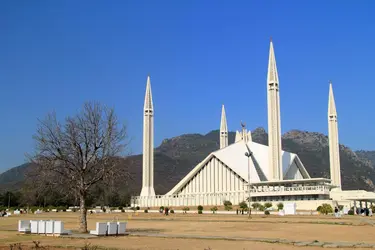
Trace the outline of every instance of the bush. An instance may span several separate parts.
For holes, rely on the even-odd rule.
[[[264,213],[266,215],[270,215],[270,213],[267,209]]]
[[[261,205],[260,203],[254,202],[256,203],[252,203],[251,206],[256,210],[258,210]]]
[[[280,203],[277,204],[278,210],[282,210],[284,206],[284,204],[280,202]]]
[[[196,208],[198,208],[198,212],[200,210],[203,210],[203,206],[200,205]]]
[[[137,205],[136,210],[140,210],[140,207],[138,206]]]
[[[174,210],[172,209],[171,208],[170,213],[174,214]]]
[[[145,208],[144,213],[148,213],[148,210],[146,209]]]
[[[121,209],[121,212],[124,213],[126,211],[123,209]]]
[[[321,211],[322,207],[323,206],[318,206],[316,210],[319,212]]]
[[[214,215],[215,213],[218,209],[216,206],[214,207],[212,207],[211,210],[213,213]]]
[[[160,206],[159,210],[162,211],[164,210],[164,206]]]
[[[241,213],[243,214],[245,213],[243,212],[248,210],[248,206],[246,202],[244,201],[243,201],[239,203],[239,206],[241,210]]]
[[[354,210],[350,209],[348,212],[348,215],[354,215]]]
[[[123,206],[119,206],[118,208],[119,210],[123,210]]]
[[[184,207],[183,210],[186,215],[187,211],[191,210],[188,208],[190,207]]]
[[[259,204],[261,205],[258,207],[259,212],[260,211],[264,211],[265,209],[264,205]]]
[[[232,210],[232,203],[230,201],[226,200],[227,201],[224,201],[225,210],[230,211],[228,210]]]
[[[271,208],[272,207],[272,203],[271,203],[268,202],[264,204],[264,206],[267,210],[267,208]]]
[[[321,213],[326,215],[330,213],[333,213],[333,209],[331,205],[329,204],[323,203],[325,204],[323,204],[317,208],[317,212],[318,211]]]
[[[198,210],[198,214],[202,214],[203,213],[202,210]]]

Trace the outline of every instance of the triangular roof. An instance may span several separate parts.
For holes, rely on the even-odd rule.
[[[247,150],[245,142],[242,140],[211,153],[185,176],[174,188],[167,193],[169,195],[176,193],[182,187],[203,167],[213,158],[216,158],[225,164],[229,168],[237,174],[248,183],[248,158],[244,155]],[[251,163],[250,174],[251,182],[255,183],[268,180],[268,146],[249,141],[247,144],[253,154]],[[294,162],[304,179],[311,178],[297,155],[293,153],[282,151],[282,164],[284,177],[288,172],[288,171]]]

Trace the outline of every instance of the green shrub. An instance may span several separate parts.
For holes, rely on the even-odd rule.
[[[172,209],[171,208],[170,213],[174,214],[174,210]]]
[[[280,203],[277,204],[278,210],[282,210],[284,206],[284,204],[280,202]]]
[[[270,213],[267,209],[264,213],[266,215],[270,215]]]
[[[322,203],[320,210],[317,210],[321,213],[326,215],[330,213],[333,213],[333,209],[331,205],[326,203],[324,203],[323,205]]]
[[[319,212],[321,212],[322,206],[318,206],[316,210]]]
[[[203,206],[200,205],[196,208],[198,208],[198,211],[203,210]]]
[[[118,208],[119,210],[123,210],[123,206],[119,206]]]
[[[204,212],[202,210],[198,210],[198,214],[202,214]]]
[[[215,213],[215,212],[219,209],[215,206],[211,208],[211,210],[213,213],[214,215]]]
[[[164,206],[160,206],[159,210],[164,210]]]
[[[226,200],[227,201],[224,201],[225,210],[230,211],[228,210],[232,210],[232,203],[230,201]]]
[[[190,207],[184,207],[183,210],[186,215],[187,211],[191,210],[188,208]]]
[[[145,208],[144,213],[148,213],[148,210],[146,209]]]
[[[272,207],[272,203],[271,203],[268,202],[264,204],[264,206],[267,210],[267,208],[271,208]]]
[[[264,211],[265,209],[264,205],[260,204],[260,206],[258,208],[259,211]]]
[[[138,206],[137,205],[136,210],[140,210],[140,207]]]
[[[251,206],[256,210],[258,210],[261,205],[260,203],[256,202],[254,203],[252,203]]]
[[[121,212],[124,213],[126,211],[123,209],[121,209]]]
[[[354,215],[354,210],[350,209],[348,212],[348,215]]]

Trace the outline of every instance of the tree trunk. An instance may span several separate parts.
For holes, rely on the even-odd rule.
[[[81,194],[79,198],[80,198],[80,208],[79,225],[79,232],[83,233],[87,233],[87,209],[85,205],[86,196]]]

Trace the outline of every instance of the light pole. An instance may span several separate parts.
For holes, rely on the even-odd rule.
[[[245,152],[245,156],[248,157],[248,196],[249,194],[248,201],[249,205],[248,206],[249,211],[248,213],[248,217],[251,218],[251,184],[250,186],[251,181],[250,177],[251,163],[250,165],[251,158],[253,154],[249,147],[248,146],[246,142],[245,143],[247,150],[247,152]]]

